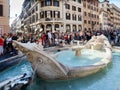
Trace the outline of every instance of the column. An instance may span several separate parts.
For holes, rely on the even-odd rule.
[[[71,23],[70,25],[71,33],[73,31],[73,27]]]
[[[55,26],[54,28],[55,24],[52,24],[52,32],[55,32]]]
[[[76,25],[76,28],[78,32],[78,25]]]
[[[42,24],[44,25],[44,31],[46,34],[46,24]]]

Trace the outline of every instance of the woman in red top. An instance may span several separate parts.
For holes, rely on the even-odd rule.
[[[3,52],[4,40],[1,36],[0,34],[0,56],[3,55]]]
[[[46,44],[46,35],[47,34],[43,33],[41,38],[42,40],[42,45],[45,46]]]

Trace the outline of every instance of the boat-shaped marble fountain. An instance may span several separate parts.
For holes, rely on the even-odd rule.
[[[68,50],[63,50],[59,52],[54,54],[49,52],[49,53],[46,52],[41,45],[38,45],[34,43],[22,43],[15,41],[14,42],[14,46],[16,46],[18,50],[22,51],[27,57],[31,64],[38,77],[42,78],[46,80],[66,80],[76,78],[84,77],[89,75],[94,74],[99,71],[106,67],[111,61],[112,59],[112,48],[108,40],[104,35],[99,35],[101,36],[93,36],[84,46],[78,45],[69,47]],[[86,58],[89,57],[91,54],[92,51],[92,55],[93,57],[96,52],[99,52],[98,55],[99,53],[98,57],[101,53],[101,57],[99,57],[98,59],[100,59],[95,62],[91,64],[83,65],[78,65],[82,63],[80,63],[79,62],[77,66],[74,66],[68,65],[56,59],[59,59],[56,57],[61,57],[60,54],[63,54],[70,59],[71,54],[69,54],[70,50],[72,52],[74,57],[75,57],[72,63],[74,64],[74,62],[78,62],[79,60],[83,61],[84,61],[84,58],[81,59],[81,57],[87,54],[90,54],[84,57]],[[61,59],[65,59],[62,61],[65,61],[68,59],[64,57]],[[88,62],[92,62],[92,58],[89,60],[88,58]],[[96,59],[98,58],[97,57],[94,58]],[[68,62],[70,62],[71,61],[66,61]],[[81,52],[84,51],[84,53]],[[66,53],[64,52],[67,51]],[[75,59],[77,58],[78,60]],[[86,50],[86,54],[85,52]]]

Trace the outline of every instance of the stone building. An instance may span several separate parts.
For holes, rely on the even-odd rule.
[[[28,28],[31,32],[33,30],[37,30],[37,29],[45,31],[50,30],[54,32],[55,31],[60,31],[62,32],[69,31],[67,32],[76,31],[82,30],[82,4],[81,0],[34,0],[28,1],[30,0],[25,0],[23,4],[23,8],[22,10],[21,17],[23,21],[22,20],[23,24],[23,25],[26,29],[26,27],[30,27]]]
[[[99,20],[100,24],[100,29],[105,30],[109,30],[114,29],[115,30],[120,29],[120,8],[113,4],[110,4],[108,0],[104,0],[103,2],[100,2],[100,7],[99,5],[100,9],[100,16],[99,14],[100,20],[99,18],[100,22]]]
[[[101,1],[99,5],[100,9],[99,21],[100,23],[100,30],[108,30],[113,29],[113,12],[111,11],[109,1],[106,0],[102,2]]]
[[[110,4],[110,9],[113,13],[113,21],[112,19],[113,23],[113,29],[118,30],[116,29],[120,29],[120,8],[113,4]]]
[[[0,34],[7,33],[9,32],[9,15],[10,11],[9,8],[9,0],[0,0]]]
[[[100,26],[99,28],[99,0],[82,0],[83,2],[83,30],[99,30]]]

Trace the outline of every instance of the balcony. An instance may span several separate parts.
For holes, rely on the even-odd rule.
[[[53,19],[49,18],[45,18],[45,21],[51,21]]]
[[[42,22],[49,22],[47,21],[52,22],[63,22],[63,19],[61,18],[44,18],[39,20]]]

